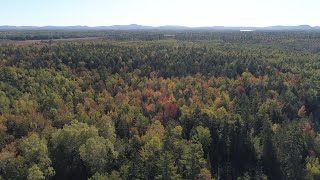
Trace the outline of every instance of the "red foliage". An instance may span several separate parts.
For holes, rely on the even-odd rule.
[[[241,93],[245,93],[245,88],[242,86],[240,85],[236,87],[237,92]]]
[[[315,151],[311,149],[309,151],[309,156],[316,157],[317,156]]]
[[[171,118],[175,118],[177,116],[178,108],[176,104],[174,103],[169,103],[165,105],[164,110],[164,117],[166,118],[170,117]]]
[[[162,94],[159,98],[159,103],[162,105],[167,104],[169,101],[169,96],[165,95],[167,94]]]
[[[301,78],[298,74],[294,74],[292,79],[294,82],[298,82]]]
[[[151,89],[151,90],[155,89],[155,85],[152,83],[147,83],[146,86],[147,89]]]

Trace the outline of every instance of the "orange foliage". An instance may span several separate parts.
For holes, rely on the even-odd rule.
[[[118,102],[127,103],[129,102],[129,97],[127,95],[123,94],[121,92],[117,94],[115,98]]]
[[[132,102],[133,105],[138,106],[140,105],[142,101],[141,102],[141,98],[137,97],[133,99]]]
[[[0,124],[0,132],[6,132],[7,128],[4,124]]]
[[[303,125],[303,130],[306,134],[310,134],[310,135],[314,134],[314,129],[313,129],[311,124],[307,122],[306,121]]]
[[[150,89],[147,89],[144,93],[145,96],[149,98],[153,97],[154,91]]]
[[[162,105],[164,105],[168,103],[170,98],[170,97],[165,94],[162,94],[159,98],[159,103]]]
[[[161,111],[157,112],[158,113],[154,116],[153,121],[162,119],[163,117],[163,112],[159,112]]]
[[[17,153],[17,147],[16,149],[17,143],[17,141],[16,141],[14,142],[13,142],[9,144],[6,145],[3,149],[3,151],[7,151],[15,154]]]
[[[252,84],[256,84],[258,80],[259,79],[254,76],[252,76],[250,81],[251,81]]]
[[[209,87],[209,86],[208,82],[204,82],[202,85],[203,89],[207,90]]]
[[[298,110],[298,116],[300,117],[304,117],[306,112],[306,109],[304,105]]]
[[[152,83],[147,83],[146,85],[147,89],[151,89],[151,90],[155,89],[155,85]]]
[[[145,108],[148,112],[154,112],[155,110],[155,105],[153,104],[147,104],[146,103]]]

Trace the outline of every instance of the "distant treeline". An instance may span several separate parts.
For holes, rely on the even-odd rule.
[[[316,31],[254,31],[250,32],[230,31],[220,31],[198,30],[108,30],[100,31],[96,30],[88,31],[77,30],[79,31],[69,30],[65,31],[61,30],[54,31],[48,30],[40,31],[34,30],[22,31],[14,30],[9,31],[0,31],[0,39],[19,40],[46,40],[51,39],[74,38],[97,37],[103,37],[114,40],[156,40],[168,38],[172,38],[180,40],[213,40],[236,41],[250,40],[255,41],[269,41],[289,39],[320,39],[320,32]]]
[[[199,31],[193,30],[178,30],[180,31],[168,30],[164,31],[160,30],[123,30],[119,31],[115,30],[95,31],[63,31],[60,30],[56,31],[0,31],[0,40],[11,40],[15,41],[36,40],[49,40],[60,39],[83,38],[97,37],[97,38],[114,41],[150,41],[172,39],[186,41],[211,41],[233,43],[259,43],[259,45],[269,45],[294,50],[313,52],[320,52],[320,32],[314,31],[272,31],[274,32],[266,31],[241,32],[237,31],[213,31],[203,30]]]

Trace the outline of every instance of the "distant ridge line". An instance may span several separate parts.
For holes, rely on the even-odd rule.
[[[270,31],[293,30],[301,30],[303,31],[308,30],[320,30],[320,26],[298,25],[300,26],[283,26],[279,25],[279,26],[256,27],[252,27],[230,26],[215,26],[197,27],[177,26],[173,25],[159,26],[146,26],[135,24],[132,24],[128,25],[123,25],[101,26],[96,26],[92,27],[88,26],[12,26],[6,25],[0,26],[0,30],[56,30],[236,30],[238,31],[243,30],[262,31],[260,30]]]

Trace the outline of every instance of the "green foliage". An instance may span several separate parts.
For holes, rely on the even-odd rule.
[[[122,180],[122,179],[117,171],[111,171],[113,172],[109,175],[102,174],[98,173],[96,173],[90,178],[88,179],[91,180]]]
[[[305,165],[306,174],[305,179],[312,180],[319,179],[320,177],[320,168],[319,159],[314,157],[307,157],[306,160],[306,167]]]
[[[195,144],[191,143],[186,146],[181,159],[180,162],[183,165],[184,169],[185,178],[190,179],[195,179],[196,175],[200,173],[200,170],[206,166],[206,162],[205,159],[203,159],[204,156],[202,146],[201,144]]]
[[[207,128],[201,127],[203,126],[200,126],[196,127],[195,131],[195,135],[192,137],[193,141],[198,142],[200,142],[202,145],[203,149],[207,150],[209,147],[212,141],[211,135],[209,129]]]
[[[2,113],[0,114],[9,113],[10,103],[10,99],[7,97],[6,96],[4,92],[2,91],[0,91],[0,113]]]
[[[107,175],[102,174],[98,173],[95,173],[91,178],[88,179],[91,180],[109,180]]]
[[[299,179],[303,177],[303,171],[300,170],[303,169],[303,155],[305,150],[304,143],[304,138],[303,133],[301,129],[301,125],[299,123],[295,122],[289,123],[284,126],[284,127],[277,132],[275,133],[274,140],[275,151],[277,158],[280,163],[282,172],[284,177],[290,179],[299,178]]]
[[[70,125],[66,125],[61,129],[52,134],[52,138],[51,141],[54,149],[62,148],[65,154],[71,154],[78,151],[80,146],[86,143],[87,140],[93,137],[97,137],[98,135],[98,130],[94,127],[88,126],[87,124],[78,122],[77,121],[73,121]]]
[[[45,178],[44,174],[43,173],[37,165],[33,165],[32,167],[28,169],[28,174],[27,179],[30,180],[44,180]]]
[[[0,154],[0,173],[2,178],[5,179],[26,179],[26,170],[25,161],[23,157],[22,156],[18,156],[16,157],[14,153],[6,151],[7,150],[2,150],[2,151]]]
[[[74,121],[69,125],[65,125],[63,129],[60,129],[53,133],[51,138],[52,148],[52,152],[54,156],[54,161],[56,172],[64,176],[68,176],[74,172],[85,167],[82,165],[79,153],[79,148],[83,145],[90,139],[98,136],[98,131],[95,127],[89,126],[87,124],[76,122],[78,121]],[[90,165],[91,160],[90,155],[88,160]],[[82,174],[78,174],[78,176],[83,176]],[[93,165],[93,169],[100,167],[94,167]]]
[[[51,166],[52,163],[49,157],[49,155],[47,145],[45,140],[38,138],[40,137],[36,134],[31,134],[28,138],[24,139],[18,146],[18,148],[20,152],[20,154],[31,168],[28,169],[28,177],[40,178],[40,174],[42,178],[49,178],[53,176],[54,175],[54,171],[52,167]]]
[[[173,155],[168,152],[164,152],[160,157],[160,158],[157,164],[158,171],[157,175],[158,174],[155,179],[164,180],[174,180],[181,179],[181,177],[177,172],[177,167],[175,166],[174,159]]]
[[[96,138],[91,138],[87,140],[85,144],[81,145],[79,149],[80,157],[87,165],[87,166],[91,171],[92,172],[104,172],[104,170],[111,166],[114,159],[117,158],[118,154],[114,149],[114,145],[107,139],[105,139],[101,137],[94,137]]]

